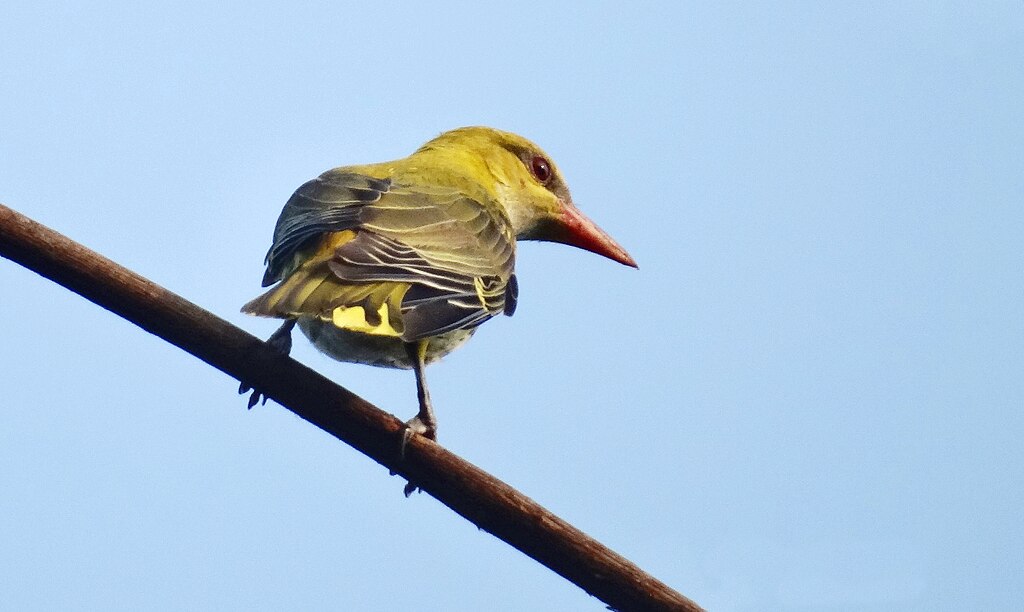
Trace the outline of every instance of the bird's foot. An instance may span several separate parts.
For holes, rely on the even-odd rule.
[[[402,438],[400,450],[400,456],[404,459],[406,446],[411,438],[413,434],[419,434],[433,441],[436,441],[436,424],[426,422],[418,415],[405,423],[405,426],[402,431]]]
[[[287,320],[284,324],[269,337],[266,342],[269,348],[278,353],[285,356],[289,354],[292,347],[292,343],[291,332],[297,322],[294,320]],[[250,409],[262,400],[262,404],[265,404],[268,398],[265,394],[246,383],[242,382],[239,387],[239,394],[243,395],[251,390],[252,392],[247,403],[247,408]]]
[[[247,402],[247,409],[252,409],[256,404],[261,402],[265,405],[269,397],[258,390],[253,389],[244,382],[240,384],[238,394],[243,395],[251,390],[252,392]]]
[[[418,415],[407,421],[401,432],[402,438],[400,446],[400,455],[404,461],[407,444],[414,434],[419,434],[433,441],[436,441],[436,424],[426,422]],[[419,488],[416,484],[410,482],[405,485],[403,491],[404,495],[408,497]]]

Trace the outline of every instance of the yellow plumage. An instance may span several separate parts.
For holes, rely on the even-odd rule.
[[[410,430],[432,437],[436,428],[422,368],[465,342],[483,322],[500,313],[513,314],[518,291],[514,271],[516,239],[550,240],[575,245],[635,267],[627,253],[576,209],[558,169],[536,145],[516,135],[487,128],[463,128],[440,135],[406,158],[385,163],[335,168],[298,188],[278,218],[263,285],[278,284],[243,307],[243,312],[287,320],[272,340],[285,348],[290,345],[286,338],[295,322],[319,349],[339,360],[416,369],[421,411],[409,422]]]

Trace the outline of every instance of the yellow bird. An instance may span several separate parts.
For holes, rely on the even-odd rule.
[[[425,380],[424,368],[466,342],[480,324],[499,314],[514,314],[518,290],[514,268],[517,239],[559,242],[585,249],[636,268],[628,253],[575,207],[563,177],[550,159],[537,145],[515,134],[484,127],[465,127],[441,134],[404,159],[381,163],[335,168],[302,185],[287,202],[277,222],[262,286],[277,285],[241,308],[244,313],[287,320],[268,342],[286,354],[291,348],[290,332],[296,323],[319,350],[340,361],[415,370],[419,403],[419,413],[407,423],[404,441],[414,432],[436,440],[436,422]],[[249,405],[254,404],[260,395],[254,392]]]

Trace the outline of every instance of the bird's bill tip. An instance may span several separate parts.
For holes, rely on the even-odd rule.
[[[570,202],[566,202],[563,206],[560,220],[564,230],[564,234],[559,241],[603,256],[628,266],[638,268],[635,261],[626,250]]]

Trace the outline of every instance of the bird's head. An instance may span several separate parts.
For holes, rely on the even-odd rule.
[[[485,185],[492,197],[504,207],[518,239],[558,242],[590,251],[634,268],[638,265],[623,248],[576,207],[561,173],[548,155],[532,142],[518,135],[486,127],[466,127],[446,132],[424,145],[419,152],[436,152],[461,158],[460,165],[472,173],[472,179]]]

